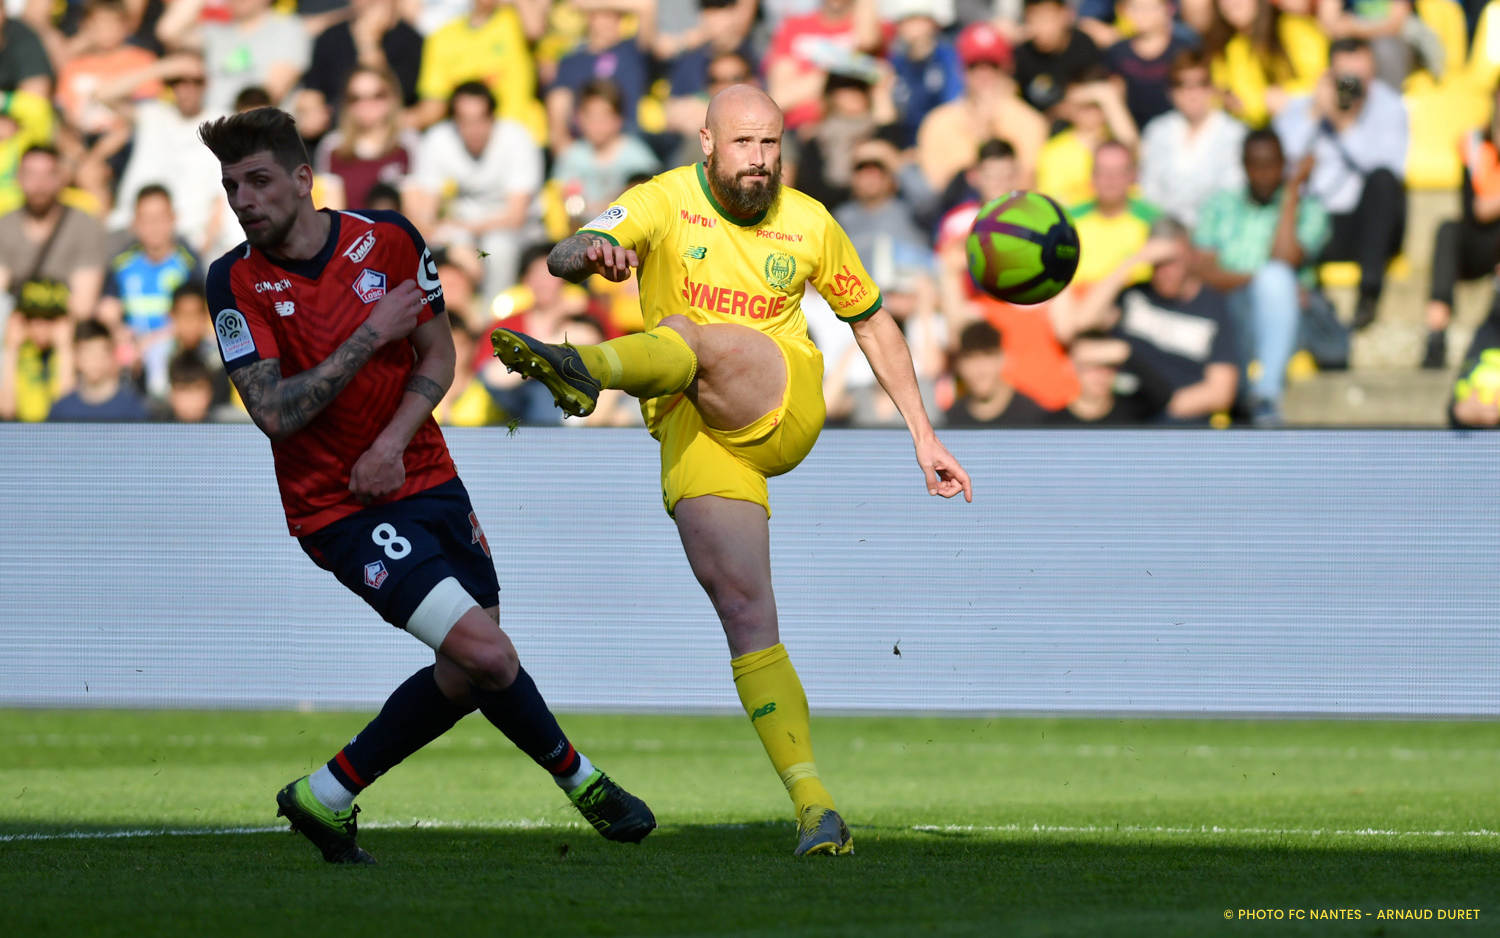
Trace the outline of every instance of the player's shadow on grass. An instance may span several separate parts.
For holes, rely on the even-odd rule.
[[[361,832],[361,841],[382,863],[371,869],[323,865],[307,842],[286,832],[0,843],[0,895],[27,895],[31,902],[0,911],[0,931],[11,935],[64,930],[75,920],[172,924],[165,933],[225,933],[273,933],[289,913],[341,933],[379,930],[555,934],[819,933],[905,935],[935,924],[940,932],[986,932],[1005,922],[1005,934],[1199,934],[1225,926],[1225,909],[1474,908],[1498,915],[1493,873],[1500,850],[1486,843],[1453,841],[1438,846],[1367,842],[1341,847],[1294,839],[1262,846],[1220,845],[1177,836],[1130,842],[1090,838],[857,828],[854,858],[793,859],[791,824],[666,826],[639,845],[608,844],[590,830],[377,829]],[[1453,926],[1435,921],[1389,927],[1368,921],[1349,934],[1404,934],[1415,924],[1430,936]],[[1277,934],[1327,927],[1327,923],[1285,921]]]

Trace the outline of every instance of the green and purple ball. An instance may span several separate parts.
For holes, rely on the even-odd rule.
[[[1080,254],[1078,234],[1064,209],[1051,198],[1036,192],[1014,191],[985,205],[980,209],[966,242],[967,259],[973,281],[987,293],[1003,301],[1019,304],[1037,304],[1053,298],[1067,286],[1076,272]]]

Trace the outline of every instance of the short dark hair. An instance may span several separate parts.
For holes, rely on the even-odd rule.
[[[837,91],[845,89],[852,89],[868,95],[872,92],[872,84],[864,79],[856,76],[843,74],[836,72],[830,72],[827,77],[824,89],[824,96],[831,95]]]
[[[1335,55],[1359,52],[1369,51],[1371,47],[1369,41],[1365,39],[1351,36],[1338,39],[1330,43],[1328,51],[1330,63]]]
[[[194,282],[189,281],[179,285],[172,293],[170,310],[175,311],[179,302],[187,298],[195,298],[203,302],[206,309],[207,301],[205,289]]]
[[[1016,159],[1016,151],[1012,144],[1007,141],[999,139],[991,139],[984,142],[978,149],[977,162],[993,159]]]
[[[128,17],[129,13],[125,3],[121,0],[90,0],[85,5],[82,12],[82,19],[86,19],[98,12],[111,12],[124,17]]]
[[[136,206],[139,206],[145,199],[158,196],[167,199],[170,205],[172,200],[170,192],[162,185],[153,183],[142,187],[137,193],[134,201]]]
[[[554,243],[537,243],[528,247],[523,251],[518,269],[523,274],[531,265],[539,259],[546,259],[555,245]]]
[[[1001,348],[1001,334],[989,321],[979,320],[969,324],[960,332],[957,355],[998,352]]]
[[[612,81],[605,79],[596,79],[587,83],[579,92],[578,101],[579,107],[591,99],[601,100],[608,104],[617,115],[623,115],[624,107],[623,96],[619,87]]]
[[[465,96],[481,97],[487,102],[489,112],[495,112],[497,105],[497,99],[489,87],[482,82],[473,80],[463,82],[456,86],[451,93],[449,101],[449,118],[454,115],[454,105],[459,98]]]
[[[97,339],[103,339],[109,341],[113,344],[113,335],[108,327],[96,319],[87,319],[79,322],[75,328],[74,345]]]
[[[27,157],[38,154],[49,156],[55,161],[61,161],[61,156],[60,151],[54,146],[43,144],[38,144],[29,147],[22,153],[21,160],[24,161]]]
[[[268,152],[277,163],[289,173],[310,162],[305,145],[290,114],[275,108],[265,107],[239,113],[202,124],[199,128],[199,138],[214,154],[221,164],[234,164],[262,152]]]
[[[710,72],[715,64],[728,59],[736,60],[744,66],[744,70],[750,75],[753,81],[755,70],[755,66],[748,58],[736,51],[728,51],[712,55],[705,68],[705,78]]]
[[[400,211],[402,203],[401,192],[395,187],[388,183],[380,182],[372,186],[368,191],[365,198],[366,207],[380,201],[392,201],[397,207],[396,211]]]
[[[1168,74],[1169,83],[1175,84],[1184,72],[1202,69],[1207,70],[1211,69],[1211,60],[1204,52],[1192,49],[1186,49],[1178,54],[1169,65]]]
[[[1275,146],[1284,158],[1284,149],[1279,137],[1273,129],[1267,127],[1250,131],[1245,137],[1242,152],[1242,157],[1247,156],[1252,146],[1258,144],[1270,144]]]
[[[479,334],[459,315],[452,315],[449,317],[450,323],[450,331],[455,334],[460,334],[466,336],[471,340],[477,340]]]
[[[174,387],[204,383],[211,384],[211,373],[202,359],[195,350],[185,349],[173,356],[168,365],[168,376],[169,384]]]
[[[269,107],[274,103],[266,88],[259,86],[250,86],[243,89],[236,97],[234,101],[234,109],[236,113],[263,107]]]

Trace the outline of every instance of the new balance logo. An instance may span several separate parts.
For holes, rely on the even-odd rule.
[[[706,247],[693,245],[683,252],[683,256],[693,259],[704,259],[706,256]]]
[[[287,317],[292,316],[295,312],[295,305],[293,301],[280,301],[274,303],[274,307],[277,314],[282,317]]]
[[[759,718],[770,714],[774,712],[776,708],[776,704],[772,702],[758,708],[752,712],[751,717],[752,723]]]

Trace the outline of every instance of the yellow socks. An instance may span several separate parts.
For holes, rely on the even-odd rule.
[[[814,761],[810,738],[810,715],[805,693],[784,645],[778,645],[732,659],[733,676],[740,699],[793,802],[797,816],[811,803],[831,809],[835,807],[832,797],[821,782]]]
[[[578,347],[577,351],[590,374],[606,388],[618,388],[637,398],[647,399],[683,391],[689,386],[697,371],[697,359],[691,348],[676,331],[669,327],[660,326],[649,332],[624,336],[593,346]]]

